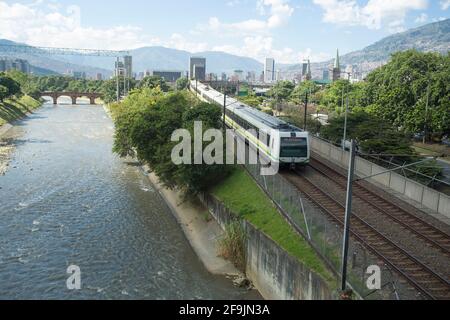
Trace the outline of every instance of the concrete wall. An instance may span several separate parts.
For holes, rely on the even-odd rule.
[[[431,210],[450,218],[450,196],[444,194],[423,185],[394,172],[390,172],[372,178],[368,180],[376,181],[384,186],[393,190],[405,196]],[[333,145],[315,137],[311,137],[311,143],[312,151],[346,169],[348,168],[349,152],[343,150]],[[386,169],[357,156],[356,165],[356,173],[362,177],[372,175],[386,171]]]
[[[292,257],[265,234],[246,221],[242,221],[243,227],[246,233],[246,272],[247,276],[252,282],[265,299],[274,300],[329,300],[334,299],[333,293],[326,282],[296,259]],[[208,195],[202,195],[200,199],[220,225],[224,228],[227,224],[235,219],[233,214],[223,206],[220,202]]]

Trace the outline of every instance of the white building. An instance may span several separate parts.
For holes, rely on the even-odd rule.
[[[276,78],[274,77],[276,76],[275,71],[275,60],[272,58],[266,58],[265,62],[264,77],[264,82],[267,83],[271,83],[275,82]]]

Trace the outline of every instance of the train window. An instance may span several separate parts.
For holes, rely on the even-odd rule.
[[[306,158],[308,155],[308,147],[307,138],[300,138],[294,137],[292,138],[282,138],[281,141],[281,146],[280,157],[285,158]]]

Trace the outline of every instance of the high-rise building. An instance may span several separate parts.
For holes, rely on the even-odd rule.
[[[189,77],[191,79],[196,79],[200,81],[204,81],[206,77],[206,59],[202,57],[191,57],[190,59],[189,72],[190,70]]]
[[[253,83],[256,81],[256,75],[254,71],[250,71],[248,72],[247,73],[246,79],[248,81],[246,82]]]
[[[16,70],[20,71],[24,73],[30,73],[31,69],[30,65],[27,60],[19,59],[11,59],[4,57],[6,58],[0,58],[0,72],[3,72],[11,70]]]
[[[132,56],[124,56],[124,61],[123,65],[125,70],[124,71],[124,76],[128,78],[132,78],[133,76],[132,60]]]
[[[96,76],[96,80],[103,80],[103,77],[102,73],[97,73]]]
[[[307,60],[305,60],[302,65],[302,81],[308,81],[312,79],[311,64],[309,59]]]
[[[326,81],[330,80],[330,74],[329,70],[323,70],[323,75],[322,79]]]
[[[236,70],[235,69],[233,78],[237,80],[238,81],[242,81],[240,82],[244,81],[244,74],[243,70]]]
[[[227,74],[226,73],[222,73],[221,76],[221,81],[226,82],[227,80]]]
[[[158,76],[162,78],[166,81],[172,83],[177,81],[177,80],[183,76],[183,71],[153,71],[153,76]]]
[[[335,81],[339,80],[341,77],[341,68],[340,63],[339,50],[337,50],[337,52],[334,65],[332,72],[332,76],[333,76],[332,80]]]
[[[267,83],[271,83],[275,81],[275,60],[272,58],[267,58],[265,59],[264,78],[264,82]]]
[[[283,78],[282,75],[281,70],[276,70],[276,74],[275,72],[276,76],[275,77],[276,81],[280,81],[284,79]]]
[[[86,79],[86,73],[82,71],[73,71],[72,74],[73,78],[78,79]]]
[[[304,60],[302,64],[302,78],[306,75],[307,71],[308,64],[306,60]]]

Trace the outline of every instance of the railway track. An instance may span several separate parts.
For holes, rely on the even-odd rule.
[[[432,225],[426,221],[410,213],[404,209],[388,200],[383,198],[356,181],[353,186],[353,194],[358,198],[380,213],[387,218],[400,225],[428,243],[430,245],[438,249],[446,255],[450,255],[450,237],[447,233]],[[310,167],[324,176],[333,181],[344,191],[347,189],[347,177],[332,169],[322,162],[316,159],[311,159],[310,163]]]
[[[351,232],[352,236],[364,245],[374,254],[380,258],[395,271],[403,277],[414,287],[424,295],[427,299],[445,300],[450,299],[450,283],[420,261],[379,232],[371,225],[353,213],[351,223]],[[296,173],[290,172],[282,175],[292,183],[308,198],[335,220],[342,226],[344,225],[345,209],[344,205],[332,197],[308,179]]]

